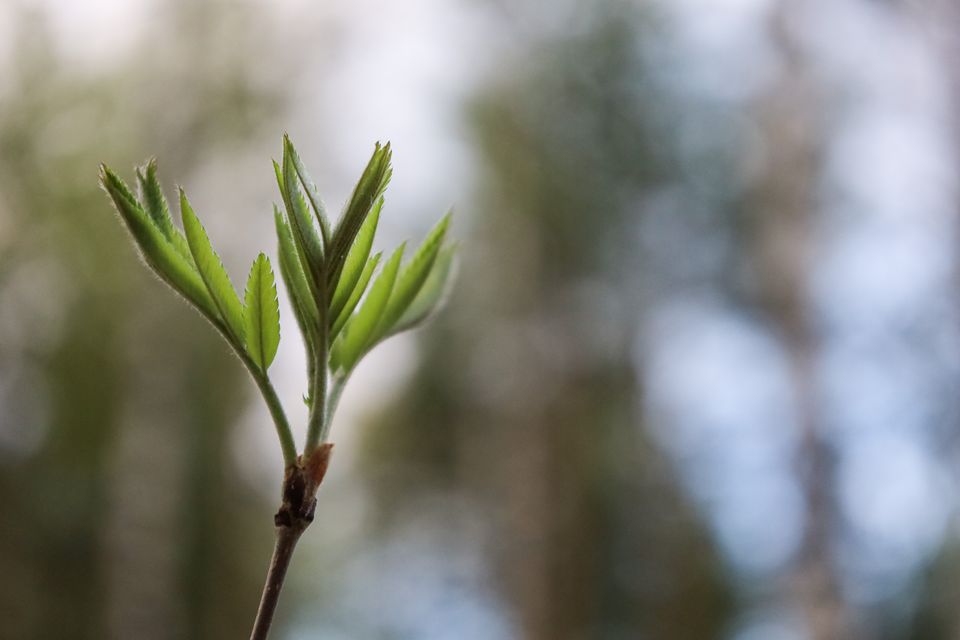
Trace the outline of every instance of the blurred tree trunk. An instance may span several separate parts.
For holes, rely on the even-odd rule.
[[[910,638],[917,640],[936,638],[960,640],[960,610],[956,605],[960,597],[960,539],[954,526],[953,535],[931,562],[923,577],[919,600],[919,610],[915,616]],[[929,43],[945,73],[951,119],[948,125],[951,130],[954,153],[953,162],[955,174],[960,173],[960,66],[960,4],[952,0],[936,0],[924,3],[900,0],[899,5],[905,19],[916,21],[922,28],[925,41]],[[944,444],[947,460],[947,468],[953,470],[954,488],[960,485],[960,426],[954,422],[948,428]],[[954,238],[953,269],[954,292],[960,297],[960,249],[960,233]],[[955,185],[954,217],[960,224],[960,190]]]
[[[834,453],[824,432],[817,389],[816,361],[818,344],[809,295],[813,234],[816,223],[816,200],[824,123],[816,81],[810,74],[801,45],[797,42],[792,21],[797,5],[784,0],[772,14],[771,31],[782,61],[779,79],[759,101],[755,110],[763,141],[763,165],[753,186],[751,217],[746,226],[748,253],[760,305],[770,316],[780,336],[788,358],[799,437],[796,464],[806,510],[805,526],[789,587],[804,616],[812,640],[840,640],[853,637],[849,612],[837,578],[833,555],[833,542],[839,523],[834,497],[835,486]]]
[[[258,500],[239,487],[227,443],[247,386],[237,362],[202,321],[140,265],[96,179],[97,162],[107,159],[129,177],[132,164],[161,149],[163,157],[178,155],[164,175],[183,180],[222,145],[250,135],[262,125],[262,109],[275,98],[251,79],[246,57],[256,50],[239,41],[266,38],[264,22],[243,21],[224,9],[186,17],[197,4],[179,0],[158,4],[156,12],[192,24],[191,40],[174,28],[176,47],[154,47],[152,37],[163,41],[163,19],[148,22],[141,42],[101,74],[79,74],[60,54],[39,9],[22,13],[10,27],[18,42],[0,107],[0,243],[17,247],[0,260],[0,498],[5,505],[0,524],[0,636],[7,640],[135,638],[238,638],[248,634],[269,549],[271,504],[262,505],[255,521],[248,505]],[[262,542],[262,555],[249,552],[255,542]]]
[[[528,55],[518,56],[503,80],[483,88],[472,107],[472,121],[485,167],[481,206],[453,302],[439,324],[423,335],[426,353],[405,398],[373,420],[366,436],[367,471],[376,476],[381,508],[389,513],[416,500],[417,489],[463,493],[488,517],[491,554],[501,590],[523,637],[532,640],[578,640],[586,638],[653,638],[687,640],[721,636],[729,601],[724,576],[701,518],[646,433],[640,383],[638,217],[642,190],[655,182],[659,170],[649,145],[647,104],[638,98],[645,74],[637,55],[643,16],[608,2],[564,35],[533,44]]]

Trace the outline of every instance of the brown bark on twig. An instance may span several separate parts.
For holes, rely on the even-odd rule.
[[[266,640],[270,629],[288,569],[297,543],[303,533],[313,521],[316,504],[316,493],[326,473],[333,447],[333,443],[324,443],[317,448],[306,462],[299,460],[298,465],[287,470],[284,481],[281,507],[274,517],[276,529],[276,542],[250,640]]]

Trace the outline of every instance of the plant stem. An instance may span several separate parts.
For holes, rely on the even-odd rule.
[[[326,431],[324,426],[327,422],[327,365],[329,346],[328,342],[329,328],[325,313],[322,315],[315,348],[314,387],[311,391],[312,404],[308,424],[306,440],[304,450],[304,457],[309,458],[321,443],[321,435]],[[326,292],[324,289],[321,299],[323,309],[327,309]]]
[[[314,519],[317,490],[325,475],[333,444],[320,446],[311,458],[302,460],[287,469],[284,480],[281,505],[274,517],[276,532],[276,542],[250,640],[266,640],[277,605],[280,593],[298,540]]]
[[[274,388],[266,375],[261,375],[250,369],[270,412],[279,438],[284,460],[285,467],[289,468],[295,465],[297,460],[297,451],[293,435],[281,403]]]
[[[231,347],[254,379],[269,410],[279,438],[285,465],[288,470],[297,464],[297,452],[295,443],[289,423],[282,405],[266,373],[261,371],[247,354],[243,346],[237,343],[220,320],[201,309],[201,313],[212,324]]]
[[[333,416],[339,403],[340,398],[343,390],[349,377],[349,373],[339,375],[335,375],[331,377],[330,387],[325,410],[325,420],[320,435],[320,441],[326,441],[328,437],[332,423]]]
[[[279,597],[294,550],[303,530],[296,527],[283,527],[277,527],[275,546],[250,640],[266,640],[273,620]]]

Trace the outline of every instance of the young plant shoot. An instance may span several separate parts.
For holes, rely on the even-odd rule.
[[[282,207],[273,205],[278,245],[277,265],[292,305],[306,351],[308,421],[305,441],[299,450],[268,373],[280,342],[280,322],[274,267],[263,252],[254,259],[242,297],[235,289],[204,228],[182,189],[178,192],[182,230],[174,224],[159,182],[155,160],[136,170],[137,195],[107,165],[101,165],[100,180],[148,266],[207,319],[232,348],[254,380],[271,414],[285,464],[281,506],[275,516],[276,545],[250,640],[266,639],[286,572],[298,539],[314,518],[317,490],[326,472],[333,445],[328,441],[332,419],[344,386],[362,358],[387,337],[420,325],[440,307],[452,280],[455,246],[446,241],[451,214],[444,216],[407,260],[405,243],[386,255],[372,249],[384,202],[384,194],[392,174],[390,145],[377,145],[338,221],[332,222],[290,139],[285,135],[281,163],[273,162]]]

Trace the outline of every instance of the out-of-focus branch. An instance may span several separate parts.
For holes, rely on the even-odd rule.
[[[833,453],[824,437],[818,415],[815,366],[817,338],[811,322],[808,286],[811,263],[812,232],[815,222],[815,194],[823,126],[819,119],[822,107],[801,46],[793,31],[793,3],[782,1],[772,14],[771,33],[782,60],[781,77],[757,103],[758,121],[765,141],[765,166],[754,183],[752,209],[754,216],[747,226],[749,253],[757,283],[757,297],[778,330],[789,361],[799,433],[796,466],[806,509],[806,521],[801,546],[790,575],[790,596],[804,614],[810,637],[816,640],[839,640],[852,637],[848,610],[837,580],[831,552],[833,527],[836,517],[832,494],[834,483]]]

